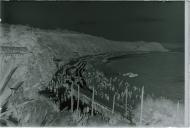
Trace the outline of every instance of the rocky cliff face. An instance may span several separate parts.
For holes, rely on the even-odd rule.
[[[8,106],[10,108],[16,104],[17,105],[23,103],[26,99],[31,100],[38,99],[38,90],[43,87],[47,85],[53,75],[57,71],[57,67],[66,63],[75,58],[76,58],[88,55],[107,54],[111,53],[137,51],[159,51],[164,52],[168,50],[163,47],[158,43],[154,42],[150,43],[142,42],[124,42],[112,41],[102,38],[89,35],[65,31],[45,30],[41,30],[36,28],[32,28],[27,26],[19,26],[13,25],[1,24],[0,27],[0,76],[1,80],[0,89],[4,88],[2,93],[0,95],[0,104],[3,105],[8,97],[10,98]],[[22,93],[18,93],[17,90],[21,86]],[[15,67],[16,69],[12,75],[9,74]],[[6,79],[8,80],[6,83]],[[12,86],[16,86],[15,88]],[[13,88],[11,92],[11,88]],[[9,79],[6,78],[9,77]],[[19,110],[22,111],[22,109]]]

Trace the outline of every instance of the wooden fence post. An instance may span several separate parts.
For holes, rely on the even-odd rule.
[[[73,112],[73,83],[71,86],[71,112]]]
[[[93,116],[94,103],[94,86],[93,89],[92,99],[91,110],[91,116]]]
[[[127,116],[128,105],[127,107],[128,97],[128,87],[126,87],[125,93],[126,97],[125,102],[125,113]]]
[[[0,55],[0,77],[2,80],[3,74],[2,76],[3,72],[3,68],[4,60],[4,55],[2,55],[4,54]]]
[[[140,126],[142,124],[142,120],[143,112],[143,104],[144,100],[143,102],[144,98],[144,86],[142,87],[141,98],[141,106],[140,119]]]
[[[115,95],[114,93],[113,101],[112,110],[112,115],[114,113],[115,105]]]
[[[177,119],[177,117],[179,113],[179,99],[177,103],[177,108],[175,117],[175,121],[179,121]]]
[[[79,111],[79,104],[80,92],[80,88],[78,84],[78,94],[77,107],[77,111]]]

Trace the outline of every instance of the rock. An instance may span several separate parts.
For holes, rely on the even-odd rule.
[[[127,76],[131,78],[136,77],[139,75],[131,72],[128,73],[124,73],[123,76]]]

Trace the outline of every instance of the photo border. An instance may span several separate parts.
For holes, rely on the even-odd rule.
[[[188,37],[189,37],[188,35],[190,34],[189,31],[189,16],[190,12],[189,14],[190,8],[189,10],[190,5],[190,1],[189,0],[185,0],[185,6],[184,4],[185,8],[185,27],[184,25],[185,31],[185,115],[184,113],[185,118],[184,120],[185,126],[190,126],[190,119],[189,121],[190,117],[189,118],[190,113],[189,115],[190,106],[189,102],[190,98],[190,93],[189,95],[190,90],[189,85],[190,73],[190,69],[189,58],[190,60],[189,53],[189,41],[190,41]]]

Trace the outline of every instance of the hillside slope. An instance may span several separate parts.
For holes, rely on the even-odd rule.
[[[52,73],[55,72],[55,64],[52,58],[61,60],[63,63],[67,62],[71,59],[87,55],[92,55],[104,53],[122,52],[137,51],[167,51],[161,44],[154,42],[147,43],[142,41],[140,42],[125,42],[111,41],[106,39],[85,34],[74,33],[74,32],[71,33],[67,31],[46,30],[42,30],[26,26],[6,25],[1,24],[0,28],[0,46],[26,47],[27,51],[24,55],[20,56],[15,56],[15,64],[21,64],[26,66],[26,72],[28,75],[24,77],[30,77],[25,79],[25,81],[30,81],[33,76],[37,78],[33,78],[33,82],[26,82],[30,85],[40,81],[46,81],[48,77],[51,77]],[[37,74],[38,78],[35,74]],[[14,59],[9,59],[12,60]]]
[[[48,30],[43,30],[26,26],[20,26],[4,24],[0,24],[0,82],[1,80],[0,87],[1,91],[0,96],[0,104],[2,105],[12,93],[10,89],[14,87],[18,89],[21,85],[23,87],[21,92],[16,93],[15,92],[16,96],[10,98],[8,106],[10,110],[13,103],[19,105],[27,99],[39,99],[38,90],[43,87],[48,85],[47,84],[51,79],[53,75],[57,70],[57,65],[64,64],[68,62],[74,58],[83,57],[81,56],[91,55],[91,56],[99,54],[121,53],[145,51],[147,52],[155,51],[164,52],[169,51],[160,44],[155,42],[148,43],[143,41],[137,42],[126,42],[112,41],[99,37],[73,32],[66,31]],[[19,110],[22,112],[22,109]]]

